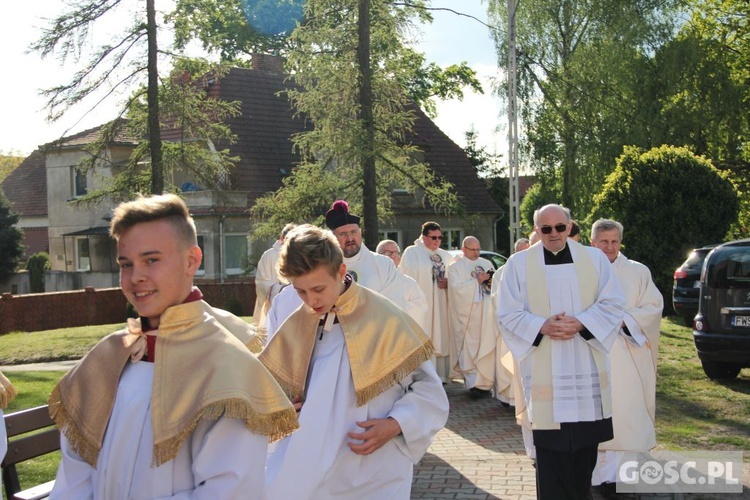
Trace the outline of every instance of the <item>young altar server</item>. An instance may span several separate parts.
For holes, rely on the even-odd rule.
[[[288,234],[281,252],[279,271],[304,301],[275,332],[269,332],[270,341],[259,357],[288,393],[299,410],[300,430],[278,443],[267,461],[265,494],[268,499],[358,498],[377,499],[409,499],[414,466],[424,454],[438,431],[447,422],[448,402],[442,384],[429,360],[433,350],[431,342],[412,318],[392,302],[381,295],[357,284],[347,273],[339,243],[330,232],[310,225],[299,226]]]
[[[208,305],[192,281],[202,259],[193,221],[183,201],[175,195],[145,196],[116,207],[109,231],[116,241],[122,291],[141,317],[128,322],[127,328],[104,338],[59,383],[50,396],[50,413],[61,430],[62,459],[51,498],[143,499],[148,498],[245,498],[249,491],[261,496],[268,439],[283,437],[298,426],[294,409],[279,386],[247,347],[255,341],[245,321]]]

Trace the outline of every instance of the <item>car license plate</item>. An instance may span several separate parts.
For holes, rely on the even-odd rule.
[[[732,324],[733,326],[742,327],[746,327],[750,326],[750,316],[734,316],[732,319]]]

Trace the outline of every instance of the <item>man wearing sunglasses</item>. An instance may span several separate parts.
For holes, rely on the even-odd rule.
[[[440,225],[436,222],[430,221],[422,225],[421,236],[409,247],[403,252],[400,268],[404,274],[414,279],[419,285],[426,297],[428,306],[427,321],[425,331],[431,337],[435,350],[437,372],[444,384],[450,382],[451,372],[451,356],[454,360],[456,355],[451,336],[448,315],[448,299],[447,294],[448,280],[446,276],[447,268],[453,260],[451,254],[440,248],[443,236]]]
[[[625,296],[605,254],[598,249],[583,246],[568,238],[571,222],[569,212],[559,205],[545,205],[534,214],[534,227],[542,243],[511,256],[504,268],[497,301],[499,327],[508,347],[518,361],[521,374],[523,397],[516,397],[517,413],[524,404],[531,424],[536,453],[537,493],[540,499],[577,499],[589,497],[593,470],[596,464],[598,444],[613,438],[612,411],[608,357],[623,319]]]

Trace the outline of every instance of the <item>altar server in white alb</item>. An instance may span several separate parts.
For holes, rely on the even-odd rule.
[[[255,279],[256,300],[253,315],[253,320],[257,326],[263,326],[265,322],[265,316],[270,305],[270,301],[276,293],[280,290],[279,285],[283,284],[278,275],[277,270],[277,264],[281,247],[285,236],[291,229],[295,227],[295,224],[289,222],[282,230],[279,237],[269,249],[264,252],[258,262],[256,270]],[[273,294],[271,290],[275,290]]]
[[[264,485],[264,467],[269,438],[279,439],[298,427],[296,412],[283,390],[247,347],[257,341],[246,322],[203,301],[201,291],[193,286],[193,277],[202,260],[193,221],[184,202],[177,195],[158,195],[120,204],[115,210],[109,231],[116,241],[122,291],[141,318],[128,321],[127,328],[104,338],[56,385],[49,399],[50,414],[61,431],[61,460],[50,499],[216,499],[245,498],[251,492],[260,495]]]
[[[447,267],[453,260],[451,254],[440,248],[443,237],[439,223],[429,221],[422,224],[421,235],[412,245],[405,249],[399,268],[403,273],[416,281],[426,296],[428,308],[426,330],[432,341],[435,349],[437,371],[443,382],[448,383],[452,374],[451,354],[456,355],[450,331],[447,288],[448,286]]]
[[[275,445],[267,460],[265,497],[269,499],[409,499],[414,465],[418,462],[447,420],[448,402],[440,381],[429,359],[432,352],[431,342],[412,318],[385,297],[357,284],[347,272],[339,244],[330,232],[316,227],[302,225],[289,233],[282,249],[278,270],[305,302],[271,336],[259,358],[284,388],[299,411],[300,429]]]
[[[343,200],[337,200],[325,214],[326,225],[336,238],[342,250],[347,271],[358,284],[382,294],[404,310],[423,328],[427,320],[427,301],[421,290],[414,280],[400,273],[390,258],[371,251],[363,244],[360,224],[360,217],[350,212],[348,204]],[[302,305],[302,300],[294,290],[288,287],[280,292],[269,310],[265,326],[268,332],[274,332],[292,312]]]
[[[497,330],[493,307],[490,295],[491,288],[490,273],[494,271],[492,263],[480,256],[481,245],[475,236],[467,236],[462,243],[462,255],[449,265],[447,275],[451,327],[457,355],[454,361],[454,370],[462,374],[466,388],[477,396],[490,394],[495,384],[495,357],[497,337]]]
[[[610,355],[612,382],[614,439],[599,444],[599,457],[592,481],[594,485],[616,482],[617,451],[648,451],[656,445],[655,428],[655,393],[657,356],[660,337],[660,324],[663,308],[663,297],[652,280],[650,271],[645,265],[627,258],[620,251],[624,227],[618,222],[606,219],[598,219],[592,226],[591,245],[603,251],[611,263],[615,274],[620,280],[627,300],[622,324]]]
[[[609,262],[601,251],[581,245],[567,238],[570,227],[570,214],[560,205],[546,205],[534,214],[535,231],[539,234],[541,243],[511,256],[504,267],[498,300],[498,317],[502,335],[519,363],[525,404],[531,424],[536,454],[537,494],[540,499],[575,499],[588,498],[593,470],[596,464],[598,444],[613,438],[610,383],[607,359],[622,322],[625,298]]]

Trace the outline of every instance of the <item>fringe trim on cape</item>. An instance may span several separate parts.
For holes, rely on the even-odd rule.
[[[73,450],[87,463],[93,468],[96,469],[100,448],[96,445],[87,441],[83,434],[68,413],[63,404],[60,397],[59,384],[53,390],[49,399],[49,414],[51,418],[70,443]]]
[[[419,367],[423,363],[429,360],[434,351],[434,346],[430,340],[427,340],[421,348],[415,351],[410,355],[397,367],[385,375],[380,379],[366,387],[356,391],[357,407],[362,406],[388,389],[392,387]]]
[[[8,385],[0,385],[0,409],[6,408],[9,403],[17,396],[17,391],[12,384],[9,383]]]
[[[255,334],[247,345],[248,348],[252,353],[256,354],[260,353],[265,346],[265,342],[267,337],[267,330],[264,328],[255,326],[257,327],[253,327],[253,333]]]
[[[220,401],[206,406],[197,413],[192,422],[175,436],[159,443],[154,443],[152,467],[157,467],[175,458],[184,442],[194,430],[201,420],[216,420],[223,417],[244,420],[247,428],[252,432],[261,435],[268,436],[270,441],[276,441],[290,434],[299,427],[296,411],[292,407],[269,414],[264,414],[254,411],[246,401],[232,398]]]

